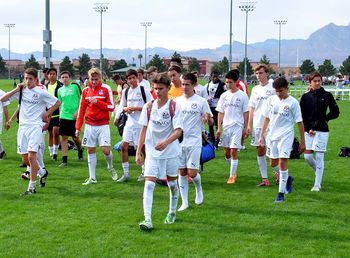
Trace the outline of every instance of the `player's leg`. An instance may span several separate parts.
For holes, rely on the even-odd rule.
[[[167,215],[164,221],[165,224],[171,224],[175,222],[176,218],[176,208],[178,203],[179,191],[177,181],[177,173],[179,168],[178,159],[179,158],[169,158],[171,159],[164,160],[165,164],[165,169],[167,177],[169,191],[170,199],[169,206],[169,210]]]
[[[98,143],[104,155],[105,159],[107,163],[107,168],[108,170],[111,174],[112,180],[116,181],[118,177],[113,165],[113,156],[112,152],[110,148],[111,142],[110,132],[110,128],[108,124],[103,126],[99,126],[97,129],[98,135]]]

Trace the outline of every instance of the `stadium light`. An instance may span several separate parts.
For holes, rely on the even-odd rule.
[[[256,2],[241,2],[239,6],[240,10],[244,12],[245,12],[246,16],[246,20],[245,37],[245,50],[244,67],[244,81],[247,82],[247,38],[248,20],[248,13],[254,11]]]
[[[279,41],[278,48],[278,64],[279,72],[281,71],[280,62],[281,53],[280,55],[281,49],[281,26],[286,24],[287,22],[287,20],[275,20],[274,23],[275,24],[279,26],[279,39],[278,43]]]
[[[232,68],[232,12],[233,0],[231,0],[230,3],[230,30],[229,41],[230,39],[229,48],[230,48],[229,51],[229,65],[228,70],[229,72]]]
[[[141,22],[140,25],[145,27],[145,43],[144,58],[145,68],[146,70],[147,60],[147,27],[151,26],[152,24],[152,22]]]
[[[110,3],[94,3],[94,7],[93,8],[95,11],[100,13],[100,70],[103,77],[102,58],[103,60],[102,47],[102,14],[108,10],[108,4]]]
[[[11,57],[10,52],[10,45],[11,47],[10,41],[11,43],[10,38],[11,38],[10,34],[11,35],[10,31],[11,33],[11,28],[14,28],[15,26],[15,24],[11,23],[12,24],[7,23],[9,24],[4,24],[4,26],[8,28],[9,34],[9,39],[8,43],[9,41],[8,54],[8,79],[11,79],[10,64]]]

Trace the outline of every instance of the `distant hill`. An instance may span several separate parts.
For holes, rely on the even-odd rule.
[[[330,23],[311,34],[307,40],[299,39],[281,40],[281,66],[296,66],[298,58],[299,66],[304,59],[311,59],[317,65],[322,63],[326,59],[331,59],[334,65],[339,66],[350,54],[350,24],[346,26],[340,26],[333,23]],[[271,62],[278,62],[278,40],[274,39],[268,39],[263,42],[259,42],[248,45],[248,58],[253,61],[258,61],[265,53]],[[194,57],[199,59],[220,60],[229,53],[229,45],[228,44],[212,49],[197,49],[186,51],[176,51],[182,55]],[[104,48],[103,51],[104,56],[111,59],[124,59],[131,63],[134,56],[137,63],[137,54],[143,53],[144,49],[132,49],[128,48],[122,49],[112,49]],[[92,58],[99,58],[99,49],[90,49],[80,48],[69,51],[63,51],[53,50],[53,60],[60,60],[69,55],[70,59],[77,58],[83,53],[87,53]],[[236,41],[233,44],[233,61],[241,61],[244,57],[244,44]],[[147,54],[152,55],[158,54],[161,57],[168,57],[173,54],[175,50],[158,47],[147,49]],[[38,60],[42,60],[42,53],[38,51],[35,52],[22,54],[20,53],[11,53],[11,58],[18,59],[27,60],[32,53]],[[8,49],[2,48],[0,53],[5,60],[8,55]]]

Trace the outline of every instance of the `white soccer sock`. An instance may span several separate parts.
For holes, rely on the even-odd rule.
[[[179,191],[177,183],[177,180],[171,180],[173,181],[168,181],[169,192],[170,194],[169,212],[170,213],[176,213],[176,208],[178,203]]]
[[[153,194],[155,186],[155,182],[149,181],[145,181],[143,197],[143,204],[145,220],[151,220],[151,216],[153,200]]]
[[[202,203],[203,201],[203,192],[201,184],[201,177],[199,173],[198,172],[196,176],[192,178],[192,180],[194,183],[196,190],[196,196],[195,203],[198,205]]]
[[[89,174],[90,178],[95,179],[96,179],[96,173],[95,175],[96,167],[96,153],[91,153],[93,154],[88,154],[88,160]]]
[[[30,172],[30,166],[27,166],[26,171]]]
[[[314,158],[312,153],[310,154],[304,154],[304,158],[307,162],[312,168],[315,172],[316,170],[316,162]]]
[[[142,170],[142,175],[144,175],[145,169],[145,165],[144,164],[141,166]]]
[[[182,202],[182,206],[187,207],[188,205],[188,188],[189,188],[187,179],[187,175],[183,176],[179,175],[179,183],[180,191]]]
[[[1,154],[4,150],[1,140],[0,141],[0,152]]]
[[[237,169],[238,165],[238,159],[234,160],[235,159],[231,159],[230,170],[230,176],[235,176],[236,174]]]
[[[316,152],[316,171],[315,182],[315,186],[319,186],[320,188],[322,181],[322,179],[324,171],[324,153],[322,152]]]
[[[113,168],[113,155],[111,151],[110,151],[109,155],[104,155],[107,162],[107,168],[109,169]]]
[[[44,151],[43,150],[42,145],[39,145],[39,148],[37,154],[37,161],[39,166],[43,168],[44,167],[45,167],[43,160]]]
[[[36,181],[32,181],[30,180],[28,185],[28,189],[27,190],[31,189],[35,189],[36,187]]]
[[[129,177],[129,163],[127,162],[123,162],[122,165],[123,170],[124,174],[125,177]]]
[[[267,171],[267,167],[266,156],[264,155],[262,156],[257,156],[257,160],[259,168],[261,175],[262,178],[266,178],[266,179],[268,178]]]
[[[39,177],[41,177],[45,175],[46,171],[46,170],[39,165],[39,168],[38,173]]]
[[[57,154],[56,155],[58,154],[59,145],[53,145],[53,154]]]
[[[53,151],[54,147],[53,146],[49,146],[49,152],[51,157],[53,155]]]
[[[231,165],[231,158],[226,158],[225,156],[225,159],[227,162],[230,167]]]
[[[286,186],[288,178],[288,170],[284,171],[280,171],[280,176],[279,191],[281,193],[285,193],[286,189]]]

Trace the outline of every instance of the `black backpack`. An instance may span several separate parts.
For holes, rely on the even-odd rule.
[[[350,157],[350,147],[341,147],[340,150],[339,157]]]
[[[300,144],[297,138],[294,138],[292,148],[292,150],[290,154],[290,159],[300,159],[300,155],[301,153],[299,151],[299,146]]]

